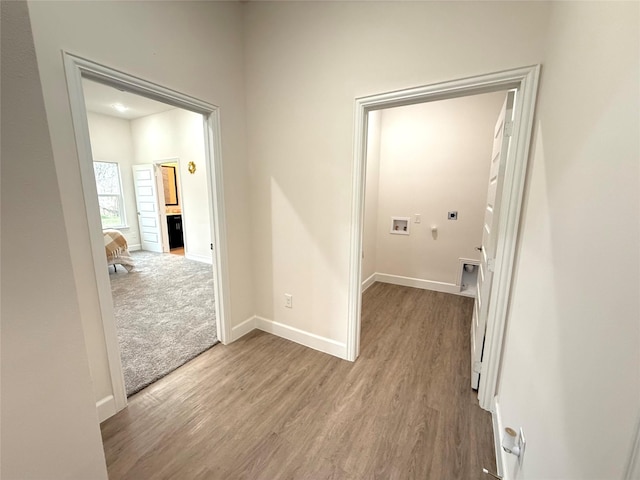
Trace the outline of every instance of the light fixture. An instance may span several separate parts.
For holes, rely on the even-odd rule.
[[[115,103],[110,106],[119,112],[123,113],[128,110],[130,109],[124,105],[120,103]]]

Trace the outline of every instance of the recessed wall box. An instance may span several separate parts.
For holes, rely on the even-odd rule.
[[[390,234],[396,234],[409,235],[410,225],[410,217],[391,217],[391,227]]]

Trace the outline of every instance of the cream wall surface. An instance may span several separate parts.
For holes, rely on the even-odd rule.
[[[26,176],[40,182],[26,199],[13,189],[16,210],[3,208],[3,242],[19,244],[9,231],[36,240],[42,230],[16,217],[41,210],[61,243],[69,237],[70,257],[29,257],[19,264],[3,261],[3,294],[21,300],[35,283],[29,273],[56,272],[56,281],[41,289],[60,311],[27,303],[2,305],[3,470],[27,478],[105,478],[79,316],[85,324],[100,321],[77,158],[60,52],[61,48],[221,106],[226,210],[229,233],[232,322],[235,326],[255,313],[294,328],[341,342],[346,341],[354,101],[357,97],[539,63],[543,69],[534,142],[499,391],[503,423],[527,431],[528,447],[520,479],[555,478],[622,478],[640,402],[638,299],[640,287],[638,132],[638,3],[442,2],[29,2],[51,145],[43,155],[25,151],[32,143],[13,144],[20,159],[5,170],[6,146],[3,142],[2,190]],[[40,88],[33,84],[8,111],[5,103],[7,58],[5,38],[26,42],[29,35],[20,22],[6,22],[10,2],[3,2],[3,140],[5,136],[5,116],[32,109],[32,119],[43,120],[42,106],[29,103]],[[36,167],[23,158],[48,158],[50,175],[28,176]],[[15,139],[26,129],[42,128],[35,146],[46,144],[46,125],[16,126]],[[294,294],[294,309],[284,309],[283,293]],[[39,403],[45,389],[56,416]],[[17,273],[5,292],[5,271]],[[9,66],[20,73],[22,57]],[[7,37],[5,23],[15,27]],[[19,413],[7,422],[7,411]],[[15,322],[5,313],[14,308]],[[15,463],[5,463],[9,451]],[[37,78],[32,70],[24,78]]]
[[[547,3],[373,2],[254,2],[245,6],[246,82],[249,157],[251,161],[254,251],[257,315],[342,343],[347,340],[347,323],[353,156],[354,98],[542,62],[544,37],[548,16]],[[294,295],[294,309],[284,308],[284,293]]]
[[[119,229],[125,237],[130,247],[139,248],[140,242],[137,212],[133,180],[132,168],[134,157],[130,121],[123,119],[93,112],[87,112],[87,116],[90,135],[92,152],[94,161],[117,162],[120,168],[126,219],[129,228]]]
[[[107,479],[107,475],[88,363],[67,235],[64,226],[63,207],[56,179],[56,171],[26,4],[21,2],[1,2],[2,135],[1,216],[2,239],[1,367],[2,396],[1,409],[0,476],[4,479]]]
[[[479,253],[476,249],[482,242],[482,228],[486,203],[493,137],[495,123],[505,98],[504,91],[382,110],[380,152],[376,271],[381,273],[441,283],[455,286],[460,274],[460,258],[479,260]],[[390,234],[391,216],[410,217],[409,235]],[[458,211],[458,220],[447,220],[448,211]],[[420,214],[421,223],[415,223],[414,214]],[[436,226],[438,230],[435,236],[431,233],[431,226]]]
[[[243,20],[241,3],[232,2],[29,2],[29,6],[46,110],[70,247],[73,254],[71,258],[85,331],[94,332],[96,336],[92,343],[103,347],[88,352],[92,362],[106,364],[107,359],[100,327],[101,320],[81,183],[61,49],[195,97],[221,107],[222,155],[225,183],[225,198],[231,290],[230,321],[234,326],[254,314],[248,168],[246,160],[243,60]],[[101,376],[93,379],[99,392],[111,388],[109,379]]]
[[[528,441],[523,467],[517,479],[586,479],[623,478],[638,417],[640,401],[640,230],[640,152],[639,141],[640,70],[639,3],[554,2],[540,90],[538,116],[514,289],[512,297],[499,391],[499,399],[504,426],[523,427]],[[514,474],[517,470],[510,455],[509,470]]]
[[[382,111],[373,111],[368,114],[367,149],[365,186],[366,187],[363,228],[363,239],[362,280],[363,282],[376,273],[378,210],[378,198],[380,175],[380,149],[381,125]]]
[[[207,177],[208,173],[205,161],[205,150],[203,120],[202,115],[180,109],[174,109],[164,112],[139,118],[131,121],[135,164],[155,163],[159,160],[179,159],[180,172],[180,193],[182,201],[183,224],[185,235],[185,255],[190,258],[202,261],[211,261],[211,220]],[[197,167],[194,174],[189,173],[188,165],[192,160]]]

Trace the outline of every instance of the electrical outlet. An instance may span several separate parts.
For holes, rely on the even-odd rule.
[[[288,308],[292,308],[292,295],[290,294],[286,294],[284,295],[285,299],[285,307]]]
[[[456,211],[449,211],[448,214],[448,220],[457,220],[458,212]]]

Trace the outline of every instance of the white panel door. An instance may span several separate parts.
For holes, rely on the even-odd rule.
[[[496,235],[502,189],[504,179],[505,167],[508,154],[513,123],[512,119],[515,91],[510,91],[507,95],[495,127],[486,207],[483,228],[481,255],[477,280],[477,293],[474,306],[471,328],[471,385],[473,389],[478,389],[480,376],[482,369],[482,359],[487,320],[497,243]]]
[[[152,164],[146,165],[133,165],[133,170],[134,184],[142,250],[157,252],[162,253],[162,237],[155,179],[154,168]]]

